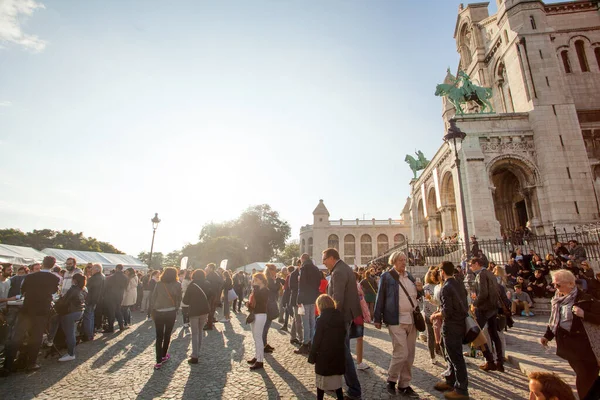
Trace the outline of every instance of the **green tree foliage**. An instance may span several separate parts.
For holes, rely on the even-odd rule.
[[[264,204],[250,207],[243,212],[237,219],[220,223],[212,222],[204,225],[199,236],[199,242],[195,244],[189,244],[182,249],[182,255],[187,256],[194,267],[203,267],[210,262],[218,263],[224,259],[229,259],[228,268],[235,268],[253,262],[259,261],[263,262],[272,260],[278,253],[283,252],[286,246],[286,241],[292,232],[288,223],[280,219],[279,213],[271,209],[269,205]]]
[[[140,252],[137,257],[142,262],[149,266],[149,269],[159,270],[166,266],[173,266],[164,263],[164,257],[163,253],[159,252],[152,252],[152,261],[149,265],[149,252]]]
[[[85,237],[82,232],[76,233],[69,230],[57,231],[48,229],[36,230],[25,233],[17,229],[0,229],[0,243],[4,244],[31,247],[40,250],[47,248],[52,248],[82,251],[94,251],[121,254],[124,254],[109,243],[100,241],[91,237]]]
[[[294,240],[295,241],[288,242],[283,250],[277,254],[276,258],[277,262],[280,262],[286,265],[293,265],[294,260],[300,257],[300,247],[298,241]]]
[[[163,264],[166,266],[179,268],[182,256],[182,252],[178,250],[168,253],[164,258]]]

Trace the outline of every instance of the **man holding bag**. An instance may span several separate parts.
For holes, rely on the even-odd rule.
[[[453,276],[454,266],[451,262],[446,261],[441,264],[440,269],[444,283],[440,293],[441,303],[441,311],[435,313],[431,315],[431,321],[443,316],[442,335],[446,351],[446,359],[450,373],[445,380],[435,385],[435,389],[441,391],[445,391],[444,395],[446,399],[468,399],[468,380],[466,364],[462,351],[463,338],[466,332],[466,325],[465,321],[468,311],[466,300],[466,293],[463,284],[457,281]]]

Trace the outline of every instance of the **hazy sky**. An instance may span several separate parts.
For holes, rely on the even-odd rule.
[[[234,218],[250,205],[268,203],[291,223],[295,239],[301,226],[312,222],[312,211],[322,197],[334,218],[398,218],[409,192],[410,170],[403,157],[419,148],[430,158],[442,142],[441,100],[434,96],[435,85],[444,79],[447,66],[455,70],[458,60],[453,35],[459,1],[349,0],[138,1],[112,0],[94,1],[0,0],[0,226],[26,230],[46,228],[82,231],[133,255],[150,248],[152,215],[157,211],[161,219],[154,250],[168,252],[196,240],[203,223]]]

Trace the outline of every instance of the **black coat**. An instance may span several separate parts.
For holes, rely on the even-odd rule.
[[[86,305],[96,305],[100,302],[102,295],[104,287],[105,278],[101,273],[97,273],[92,275],[87,282],[86,286],[88,290],[88,294],[86,298]]]
[[[84,310],[85,298],[85,292],[79,287],[74,285],[69,288],[66,294],[57,301],[55,305],[55,309],[58,315],[67,315],[75,312],[79,312]]]
[[[293,306],[297,306],[298,302],[299,275],[299,270],[297,269],[290,274],[289,281],[288,286],[289,284],[290,296],[289,305],[293,307]]]
[[[210,313],[210,308],[207,296],[202,289],[202,282],[198,281],[192,281],[189,285],[183,298],[183,303],[189,306],[189,316],[194,317],[204,315]]]
[[[593,324],[600,325],[600,302],[593,299],[590,295],[578,290],[574,305],[578,306],[584,310],[584,319],[574,315],[570,332],[558,327],[557,332],[555,337],[549,326],[544,337],[549,340],[556,339],[557,343],[557,355],[562,358],[569,361],[583,361],[588,362],[592,365],[595,365],[597,361],[592,349],[582,321],[584,320]]]
[[[313,339],[311,348],[308,359],[308,363],[315,364],[315,372],[321,376],[342,375],[345,373],[345,347],[346,325],[342,313],[336,309],[324,309],[316,320],[315,333]]]
[[[316,299],[320,295],[319,290],[322,275],[318,268],[309,260],[305,262],[300,270],[300,275],[298,295],[298,304],[310,305],[315,304]]]
[[[22,310],[24,314],[35,316],[45,316],[49,315],[51,308],[52,295],[58,291],[58,287],[60,280],[57,276],[50,272],[41,271],[27,275],[22,284],[21,289],[21,293],[25,298]]]

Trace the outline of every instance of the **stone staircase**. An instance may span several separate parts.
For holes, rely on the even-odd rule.
[[[549,316],[551,312],[551,299],[543,298],[535,298],[534,301],[534,307],[530,310],[536,315],[545,316]]]

